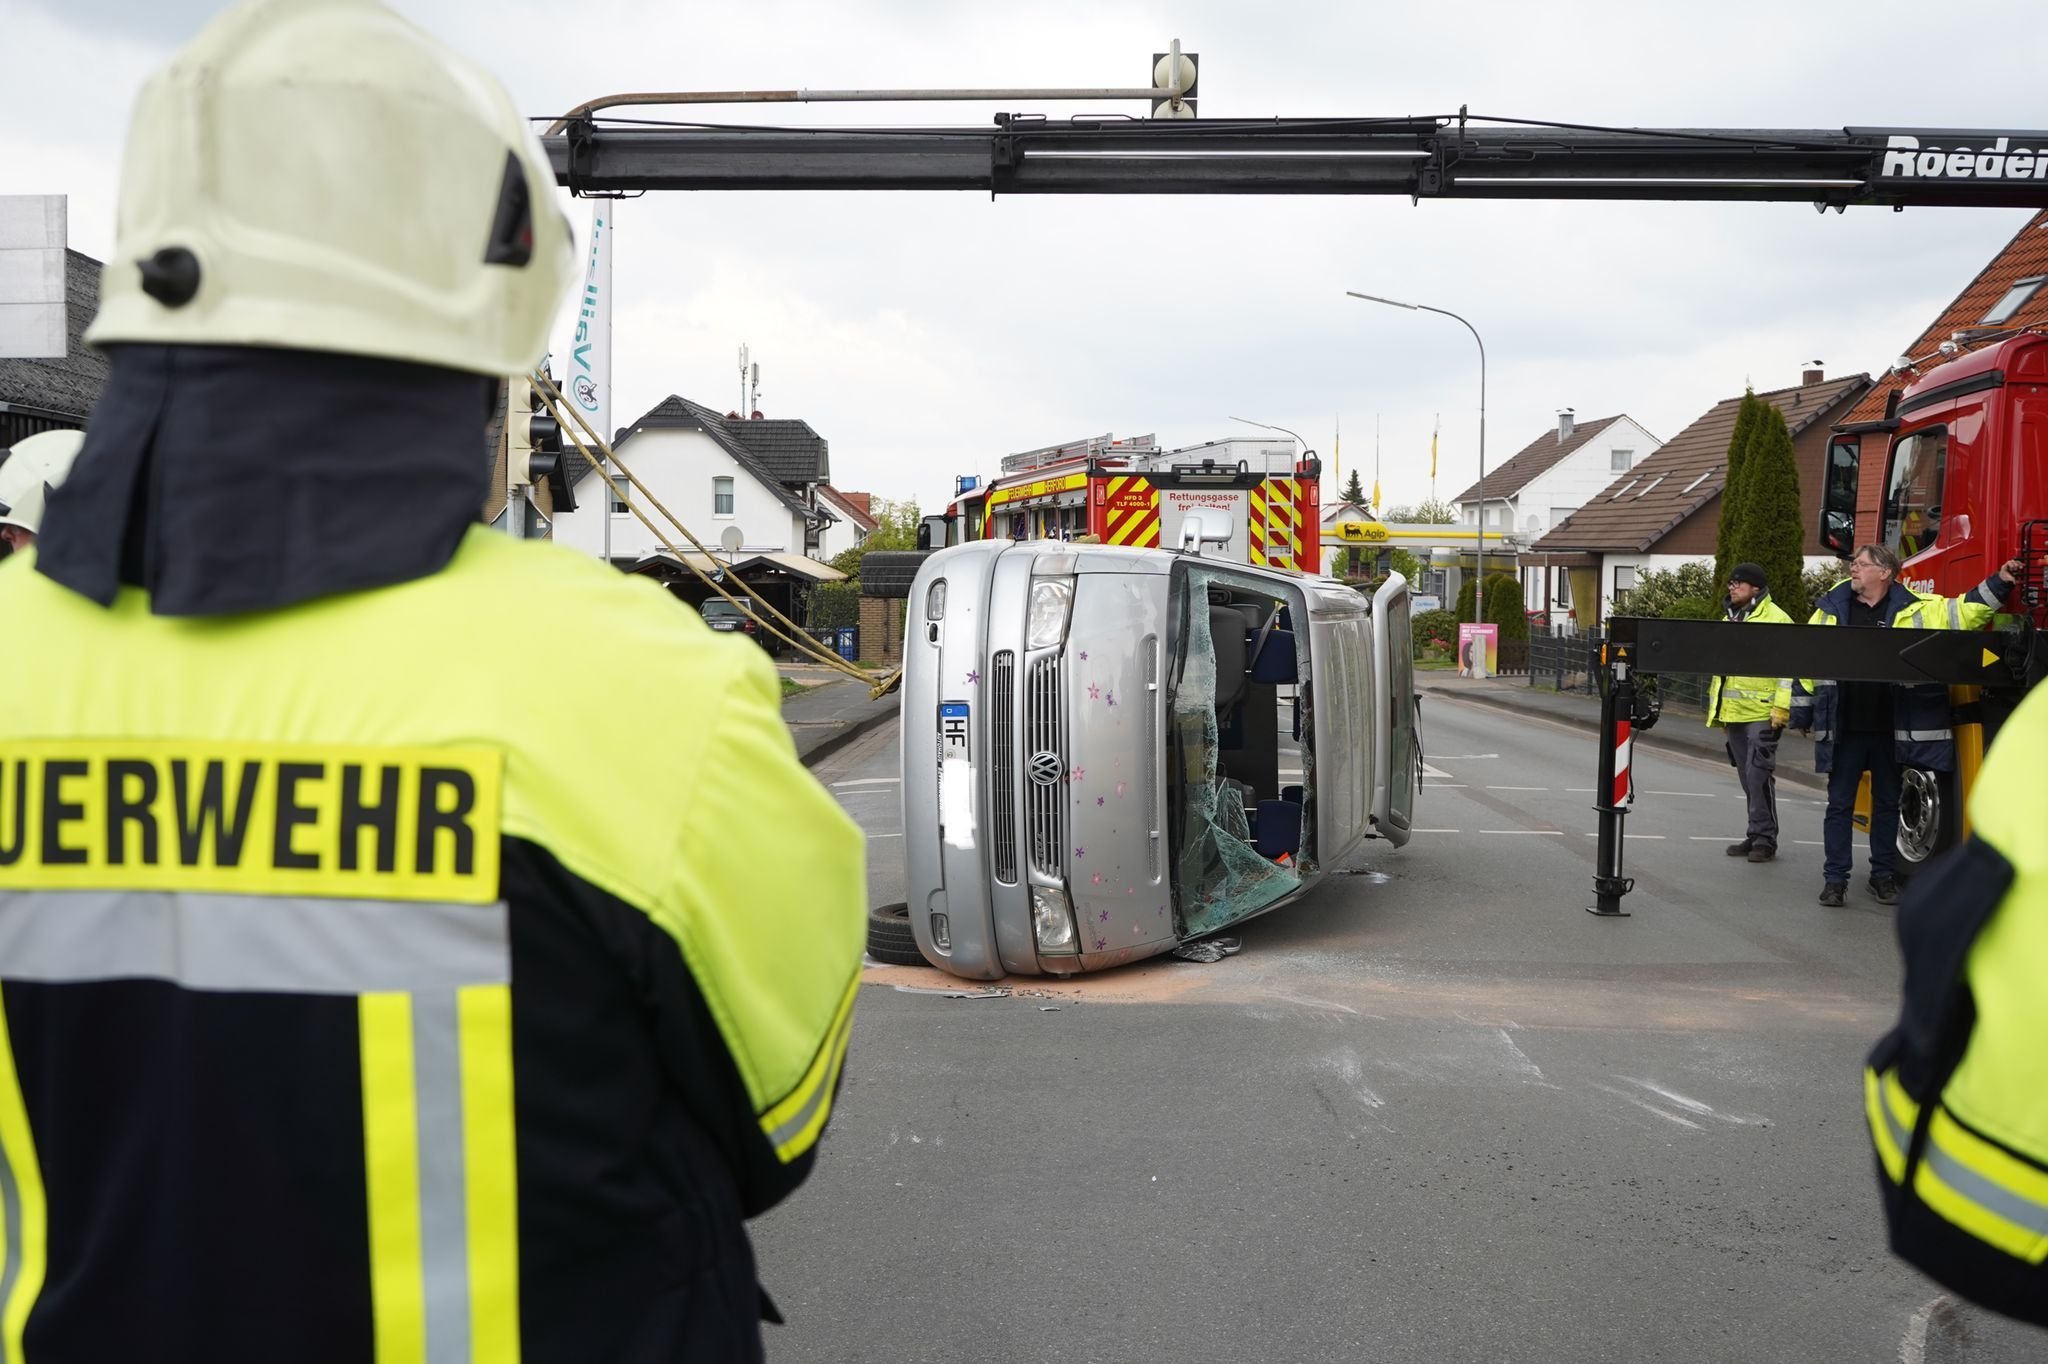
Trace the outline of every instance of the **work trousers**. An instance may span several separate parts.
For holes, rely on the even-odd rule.
[[[1778,842],[1779,826],[1775,800],[1775,765],[1780,733],[1767,721],[1729,723],[1725,728],[1728,754],[1737,772],[1747,803],[1747,838],[1753,847],[1775,851]]]
[[[1889,732],[1845,732],[1836,736],[1828,781],[1827,804],[1824,820],[1824,881],[1834,883],[1847,883],[1852,869],[1852,813],[1862,773],[1869,770],[1872,781],[1872,809],[1869,836],[1871,877],[1893,877],[1896,873],[1896,844],[1901,776],[1895,753],[1895,739]]]

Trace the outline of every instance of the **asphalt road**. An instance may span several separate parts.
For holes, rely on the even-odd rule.
[[[1743,828],[1740,792],[1724,767],[1640,754],[1627,920],[1590,917],[1593,741],[1584,733],[1433,697],[1424,719],[1431,776],[1412,844],[1372,849],[1302,902],[1241,928],[1242,953],[1214,966],[1156,962],[1080,981],[1013,980],[1007,997],[946,998],[960,983],[926,969],[869,968],[838,1112],[811,1183],[755,1227],[763,1280],[790,1320],[768,1336],[774,1361],[1531,1360],[2025,1361],[2048,1357],[2048,1335],[1958,1305],[1886,1252],[1860,1113],[1859,1060],[1892,1015],[1898,973],[1889,912],[1861,895],[1862,853],[1849,907],[1819,907],[1819,807],[1805,791],[1784,792],[1781,860],[1755,867],[1721,853]],[[893,726],[858,741],[818,770],[870,835],[872,895],[902,898]]]

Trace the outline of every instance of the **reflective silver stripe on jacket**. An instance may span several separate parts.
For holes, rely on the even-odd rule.
[[[323,994],[452,990],[465,985],[510,983],[508,906],[228,895],[214,893],[40,890],[0,893],[0,979],[54,983],[136,978],[161,979],[195,990]]]
[[[2037,1235],[2048,1236],[2048,1206],[1991,1180],[1949,1154],[1936,1139],[1927,1143],[1920,1163],[1957,1194],[2000,1217]],[[1881,1095],[1876,1103],[1895,1149],[1904,1155],[1910,1150],[1911,1133],[1899,1122],[1888,1101]]]
[[[1948,741],[1953,738],[1953,730],[1945,728],[1934,730],[1895,729],[1894,736],[1896,741],[1905,742],[1937,742]]]
[[[1979,602],[1994,610],[1998,610],[2003,604],[2002,600],[1990,589],[1989,580],[1978,584],[1969,595]]]

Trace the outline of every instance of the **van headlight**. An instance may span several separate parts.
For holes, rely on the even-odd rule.
[[[1034,578],[1031,584],[1027,615],[1027,646],[1034,649],[1059,646],[1064,640],[1070,615],[1073,593],[1072,579],[1048,578]]]
[[[1076,930],[1067,895],[1062,888],[1033,885],[1031,891],[1034,932],[1038,950],[1047,955],[1071,955],[1077,952]]]

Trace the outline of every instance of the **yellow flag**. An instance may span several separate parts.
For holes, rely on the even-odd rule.
[[[1433,431],[1432,437],[1430,478],[1434,479],[1437,475],[1438,433]]]
[[[1371,505],[1377,510],[1381,504],[1381,496],[1380,487],[1376,478],[1372,491]]]

